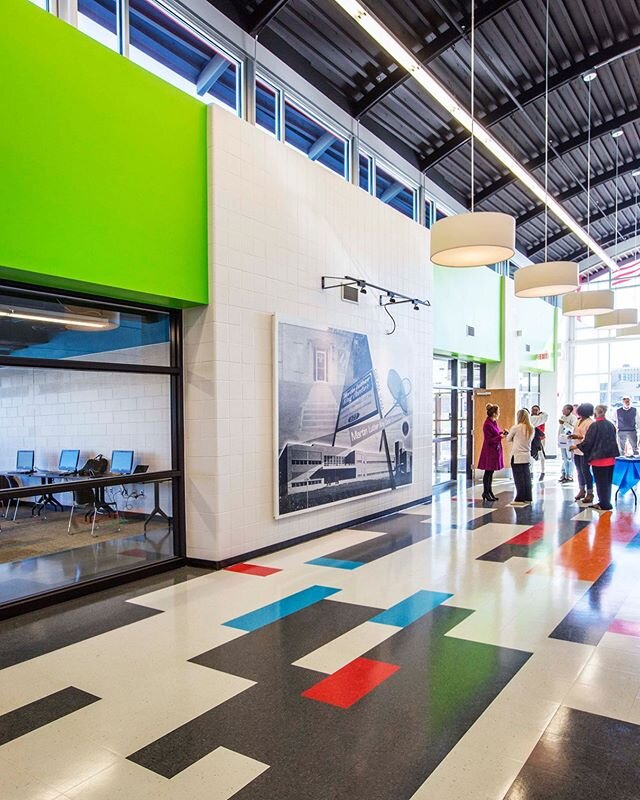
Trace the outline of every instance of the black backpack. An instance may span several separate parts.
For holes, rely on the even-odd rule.
[[[83,467],[78,472],[78,476],[89,477],[100,477],[106,473],[108,466],[108,460],[101,454],[99,454],[94,457],[87,460]]]

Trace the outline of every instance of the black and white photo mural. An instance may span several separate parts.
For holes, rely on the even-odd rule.
[[[378,337],[330,327],[319,327],[275,317],[275,410],[277,453],[275,517],[307,510],[412,483],[412,422],[413,387],[411,346],[400,337]]]

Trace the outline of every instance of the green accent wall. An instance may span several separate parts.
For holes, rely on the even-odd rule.
[[[515,321],[516,331],[521,331],[518,341],[518,356],[520,372],[552,372],[556,369],[557,317],[558,309],[541,299],[527,299],[515,298]],[[527,344],[530,349],[526,349]]]
[[[488,268],[458,269],[433,266],[433,341],[434,350],[443,354],[496,362],[501,360],[504,317],[502,297],[503,284],[499,275]],[[467,335],[467,326],[474,328],[474,336]]]
[[[2,0],[0,7],[0,72],[2,79],[0,142],[0,278],[118,298],[178,307],[208,303],[206,123],[206,106],[25,0]]]

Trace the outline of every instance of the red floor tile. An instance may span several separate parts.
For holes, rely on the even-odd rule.
[[[640,623],[621,619],[615,619],[609,627],[607,631],[628,636],[640,637]]]
[[[524,531],[510,539],[505,543],[512,545],[530,545],[544,538],[545,530],[545,522],[538,522],[530,528]]]
[[[345,709],[350,707],[396,672],[399,666],[360,657],[356,659],[302,693],[303,697],[336,706]]]
[[[253,564],[243,563],[238,564],[226,568],[227,571],[237,572],[247,574],[265,577],[283,571],[278,568],[272,568]]]

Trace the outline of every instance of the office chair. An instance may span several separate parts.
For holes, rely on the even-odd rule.
[[[15,488],[19,488],[21,484],[16,477],[0,474],[0,490],[5,490]],[[10,512],[11,503],[15,500],[16,504],[12,519],[15,523],[20,500],[21,498],[9,497],[5,506],[4,500],[0,501],[4,511],[3,517],[7,519]]]
[[[92,488],[74,490],[68,526],[68,534],[71,535],[71,528],[73,519],[74,511],[78,509],[84,508],[85,512],[84,516],[85,522],[88,522],[90,516],[92,517],[91,536],[95,535],[94,530],[95,530],[97,511],[97,500],[95,491]]]

